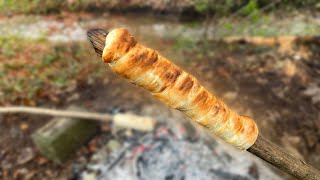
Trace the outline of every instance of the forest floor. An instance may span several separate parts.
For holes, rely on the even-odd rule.
[[[63,32],[60,37],[55,33],[70,26],[77,30],[76,24],[84,23],[85,29],[96,27],[108,29],[121,25],[129,28],[146,44],[154,48],[195,76],[201,83],[234,110],[238,113],[253,117],[256,121],[261,132],[264,136],[293,154],[319,169],[320,159],[320,50],[319,39],[308,43],[295,42],[287,50],[279,49],[278,45],[254,44],[239,42],[228,43],[212,39],[208,41],[195,41],[186,37],[196,34],[201,34],[204,30],[191,30],[195,25],[188,25],[183,27],[172,25],[171,30],[180,27],[181,31],[176,33],[190,32],[182,37],[176,38],[174,34],[170,36],[163,36],[163,32],[168,30],[167,26],[159,23],[148,25],[152,20],[144,20],[140,26],[130,25],[125,17],[110,17],[106,15],[111,20],[103,25],[98,20],[91,24],[86,20],[95,16],[89,15],[84,15],[80,18],[70,14],[66,17],[60,18],[55,16],[39,17],[45,21],[62,22],[63,26],[50,26],[43,36],[28,38],[35,32],[28,25],[19,28],[30,28],[32,32],[17,36],[13,34],[0,37],[0,102],[2,106],[16,105],[37,106],[62,109],[71,104],[80,105],[91,111],[110,112],[117,110],[134,112],[140,114],[152,107],[153,111],[169,111],[164,105],[156,101],[143,90],[130,84],[112,73],[99,59],[94,52],[91,46],[82,35],[77,38],[65,41],[64,37],[73,38],[70,34],[83,33],[81,29],[77,31]],[[49,118],[41,116],[0,114],[0,177],[27,178],[46,177],[50,178],[63,177],[73,178],[75,170],[73,162],[87,162],[93,153],[105,145],[105,137],[109,132],[106,124],[101,124],[101,132],[86,145],[77,152],[75,156],[62,167],[51,163],[39,154],[35,149],[30,137],[33,132],[47,122]],[[312,26],[304,36],[309,36],[315,31]],[[2,22],[13,22],[6,17],[1,17]],[[146,32],[153,27],[154,35]],[[8,23],[7,29],[14,28],[13,24]],[[41,27],[48,28],[39,22],[37,28]],[[19,18],[13,21],[21,22]],[[32,22],[38,22],[32,18]],[[0,29],[2,33],[6,30]],[[47,39],[42,37],[52,37]]]

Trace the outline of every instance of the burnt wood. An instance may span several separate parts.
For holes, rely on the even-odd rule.
[[[320,180],[320,171],[293,156],[287,151],[281,148],[270,142],[264,138],[260,134],[256,141],[247,151],[253,154],[283,171],[293,176],[298,179],[305,180]],[[99,29],[94,29],[88,31],[87,35],[99,57],[101,57],[103,50],[105,46],[105,40],[108,33],[103,30]]]

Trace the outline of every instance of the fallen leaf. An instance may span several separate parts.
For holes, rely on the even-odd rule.
[[[28,169],[24,168],[20,168],[22,169],[19,169],[15,171],[14,171],[13,175],[13,179],[19,179],[26,176],[27,172],[28,174]]]
[[[46,170],[45,173],[47,176],[52,177],[53,177],[54,174],[53,173],[51,170]]]
[[[283,71],[286,76],[291,77],[295,75],[297,71],[297,67],[296,66],[292,61],[288,60],[286,60],[283,66]]]
[[[89,151],[92,153],[96,152],[97,150],[97,141],[98,140],[94,139],[90,141],[88,147]]]
[[[39,157],[37,160],[37,164],[39,165],[43,165],[47,163],[48,163],[48,159],[47,159],[43,157]]]
[[[17,164],[21,165],[26,163],[30,161],[34,158],[35,154],[32,148],[28,147],[23,149],[22,150],[18,156],[17,160]]]
[[[0,166],[1,164],[1,169],[6,170],[8,170],[12,168],[13,167],[11,163],[10,161],[9,163],[9,161],[5,159],[1,161]]]
[[[111,130],[110,124],[108,123],[102,123],[100,128],[102,132],[110,132]]]
[[[29,125],[26,123],[24,122],[20,124],[20,128],[21,130],[25,130],[29,129]]]
[[[6,178],[7,176],[8,178],[9,172],[7,170],[3,170],[2,173],[2,177]]]
[[[312,103],[315,104],[319,102],[320,102],[320,88],[315,84],[311,84],[311,86],[310,84],[304,92],[303,90],[303,94],[307,96],[311,97]]]

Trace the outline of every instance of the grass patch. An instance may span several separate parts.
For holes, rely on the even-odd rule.
[[[53,0],[55,1],[47,0],[1,0],[0,3],[0,11],[3,13],[47,13],[51,12],[58,11],[58,9],[62,4],[65,1],[59,0]]]
[[[224,16],[231,14],[240,10],[242,11],[242,15],[252,14],[258,11],[262,8],[271,4],[272,2],[265,0],[194,0],[190,1],[182,0],[176,0],[176,6],[166,0],[148,0],[144,1],[134,0],[129,1],[123,0],[73,0],[69,1],[61,0],[0,0],[0,14],[17,13],[39,13],[43,14],[48,13],[55,13],[63,11],[81,11],[85,10],[90,11],[94,11],[99,10],[104,11],[107,9],[124,10],[149,8],[155,11],[159,10],[174,11],[179,12],[183,10],[196,12],[200,14],[212,13]],[[270,11],[281,8],[282,9],[288,9],[307,8],[317,10],[319,10],[320,4],[318,0],[284,0],[281,2],[274,6]]]
[[[1,80],[0,85],[0,104],[7,103],[11,103],[20,104],[26,102],[36,101],[39,97],[41,98],[58,94],[67,90],[70,86],[75,86],[77,81],[82,81],[91,78],[96,79],[101,77],[101,73],[98,77],[96,72],[101,72],[98,60],[91,60],[96,57],[88,43],[53,43],[43,40],[33,40],[16,37],[0,37],[0,76]]]

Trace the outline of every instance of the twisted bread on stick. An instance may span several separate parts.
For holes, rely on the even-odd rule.
[[[194,121],[205,127],[211,132],[225,141],[240,149],[247,149],[253,145],[258,135],[258,129],[254,121],[248,117],[241,116],[232,111],[221,101],[211,94],[192,76],[182,70],[177,66],[158,54],[156,51],[145,47],[139,44],[126,29],[115,29],[108,34],[106,38],[106,44],[103,51],[102,58],[104,62],[109,63],[113,71],[135,84],[144,88],[149,91],[154,96],[171,107],[176,109],[184,113]]]

